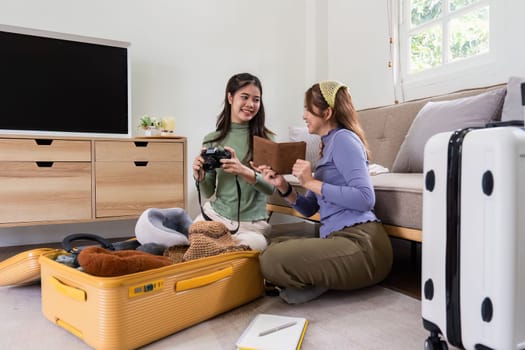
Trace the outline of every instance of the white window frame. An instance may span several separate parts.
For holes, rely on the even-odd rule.
[[[496,4],[497,0],[481,0],[477,3],[450,13],[448,9],[449,0],[444,0],[442,13],[438,19],[422,25],[415,30],[410,30],[410,6],[411,0],[399,0],[397,16],[398,22],[398,68],[399,79],[396,83],[396,89],[400,90],[404,100],[433,95],[438,93],[447,92],[462,88],[457,81],[459,75],[466,84],[472,80],[476,80],[476,75],[487,71],[486,67],[496,62],[495,38],[497,38],[495,20],[498,16]],[[489,5],[489,49],[487,53],[448,62],[448,37],[447,24],[450,20],[458,17],[466,12]],[[409,40],[410,35],[418,30],[440,23],[443,27],[443,34],[442,65],[413,73],[409,73],[409,57],[410,53]]]

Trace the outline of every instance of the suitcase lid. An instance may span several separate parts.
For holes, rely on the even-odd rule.
[[[51,248],[37,248],[22,252],[17,254],[1,262],[0,263],[0,286],[21,285],[25,285],[37,282],[40,278],[40,268],[39,257],[44,254],[58,250]]]

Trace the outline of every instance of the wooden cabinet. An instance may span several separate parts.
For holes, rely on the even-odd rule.
[[[140,215],[145,209],[153,207],[161,208],[172,207],[184,207],[184,193],[183,189],[184,177],[184,147],[183,143],[163,142],[151,142],[139,141],[129,142],[107,141],[95,141],[95,158],[96,218],[117,216]]]
[[[147,208],[186,207],[186,138],[146,139],[131,138],[125,139],[95,139],[66,137],[62,138],[1,135],[0,140],[0,212],[0,226],[10,226],[81,222],[118,219],[136,218]]]

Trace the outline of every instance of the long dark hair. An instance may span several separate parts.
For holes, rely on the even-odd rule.
[[[351,96],[346,87],[342,87],[337,90],[333,111],[333,115],[339,126],[352,131],[359,137],[365,148],[367,156],[367,159],[370,159],[370,153],[363,129],[360,124],[358,114],[353,105]],[[308,89],[305,94],[305,108],[314,115],[319,117],[330,107],[322,95],[318,82]],[[317,108],[318,112],[314,111],[314,106]]]
[[[267,138],[274,133],[265,127],[265,113],[262,95],[263,91],[261,82],[257,77],[249,73],[241,73],[233,76],[228,80],[225,91],[224,103],[224,107],[220,114],[218,115],[216,125],[216,131],[219,131],[219,135],[214,139],[213,139],[208,142],[219,142],[223,140],[231,129],[231,106],[228,99],[228,93],[232,96],[240,89],[251,84],[255,86],[259,89],[261,96],[259,109],[257,113],[249,122],[249,130],[250,134],[249,141],[249,148],[248,157],[250,160],[253,153],[253,136],[257,136]]]

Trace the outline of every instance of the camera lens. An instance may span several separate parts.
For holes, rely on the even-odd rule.
[[[203,169],[205,172],[209,172],[212,171],[217,168],[220,167],[220,162],[219,165],[217,161],[215,158],[209,157],[211,158],[206,158],[204,163],[203,165]]]

